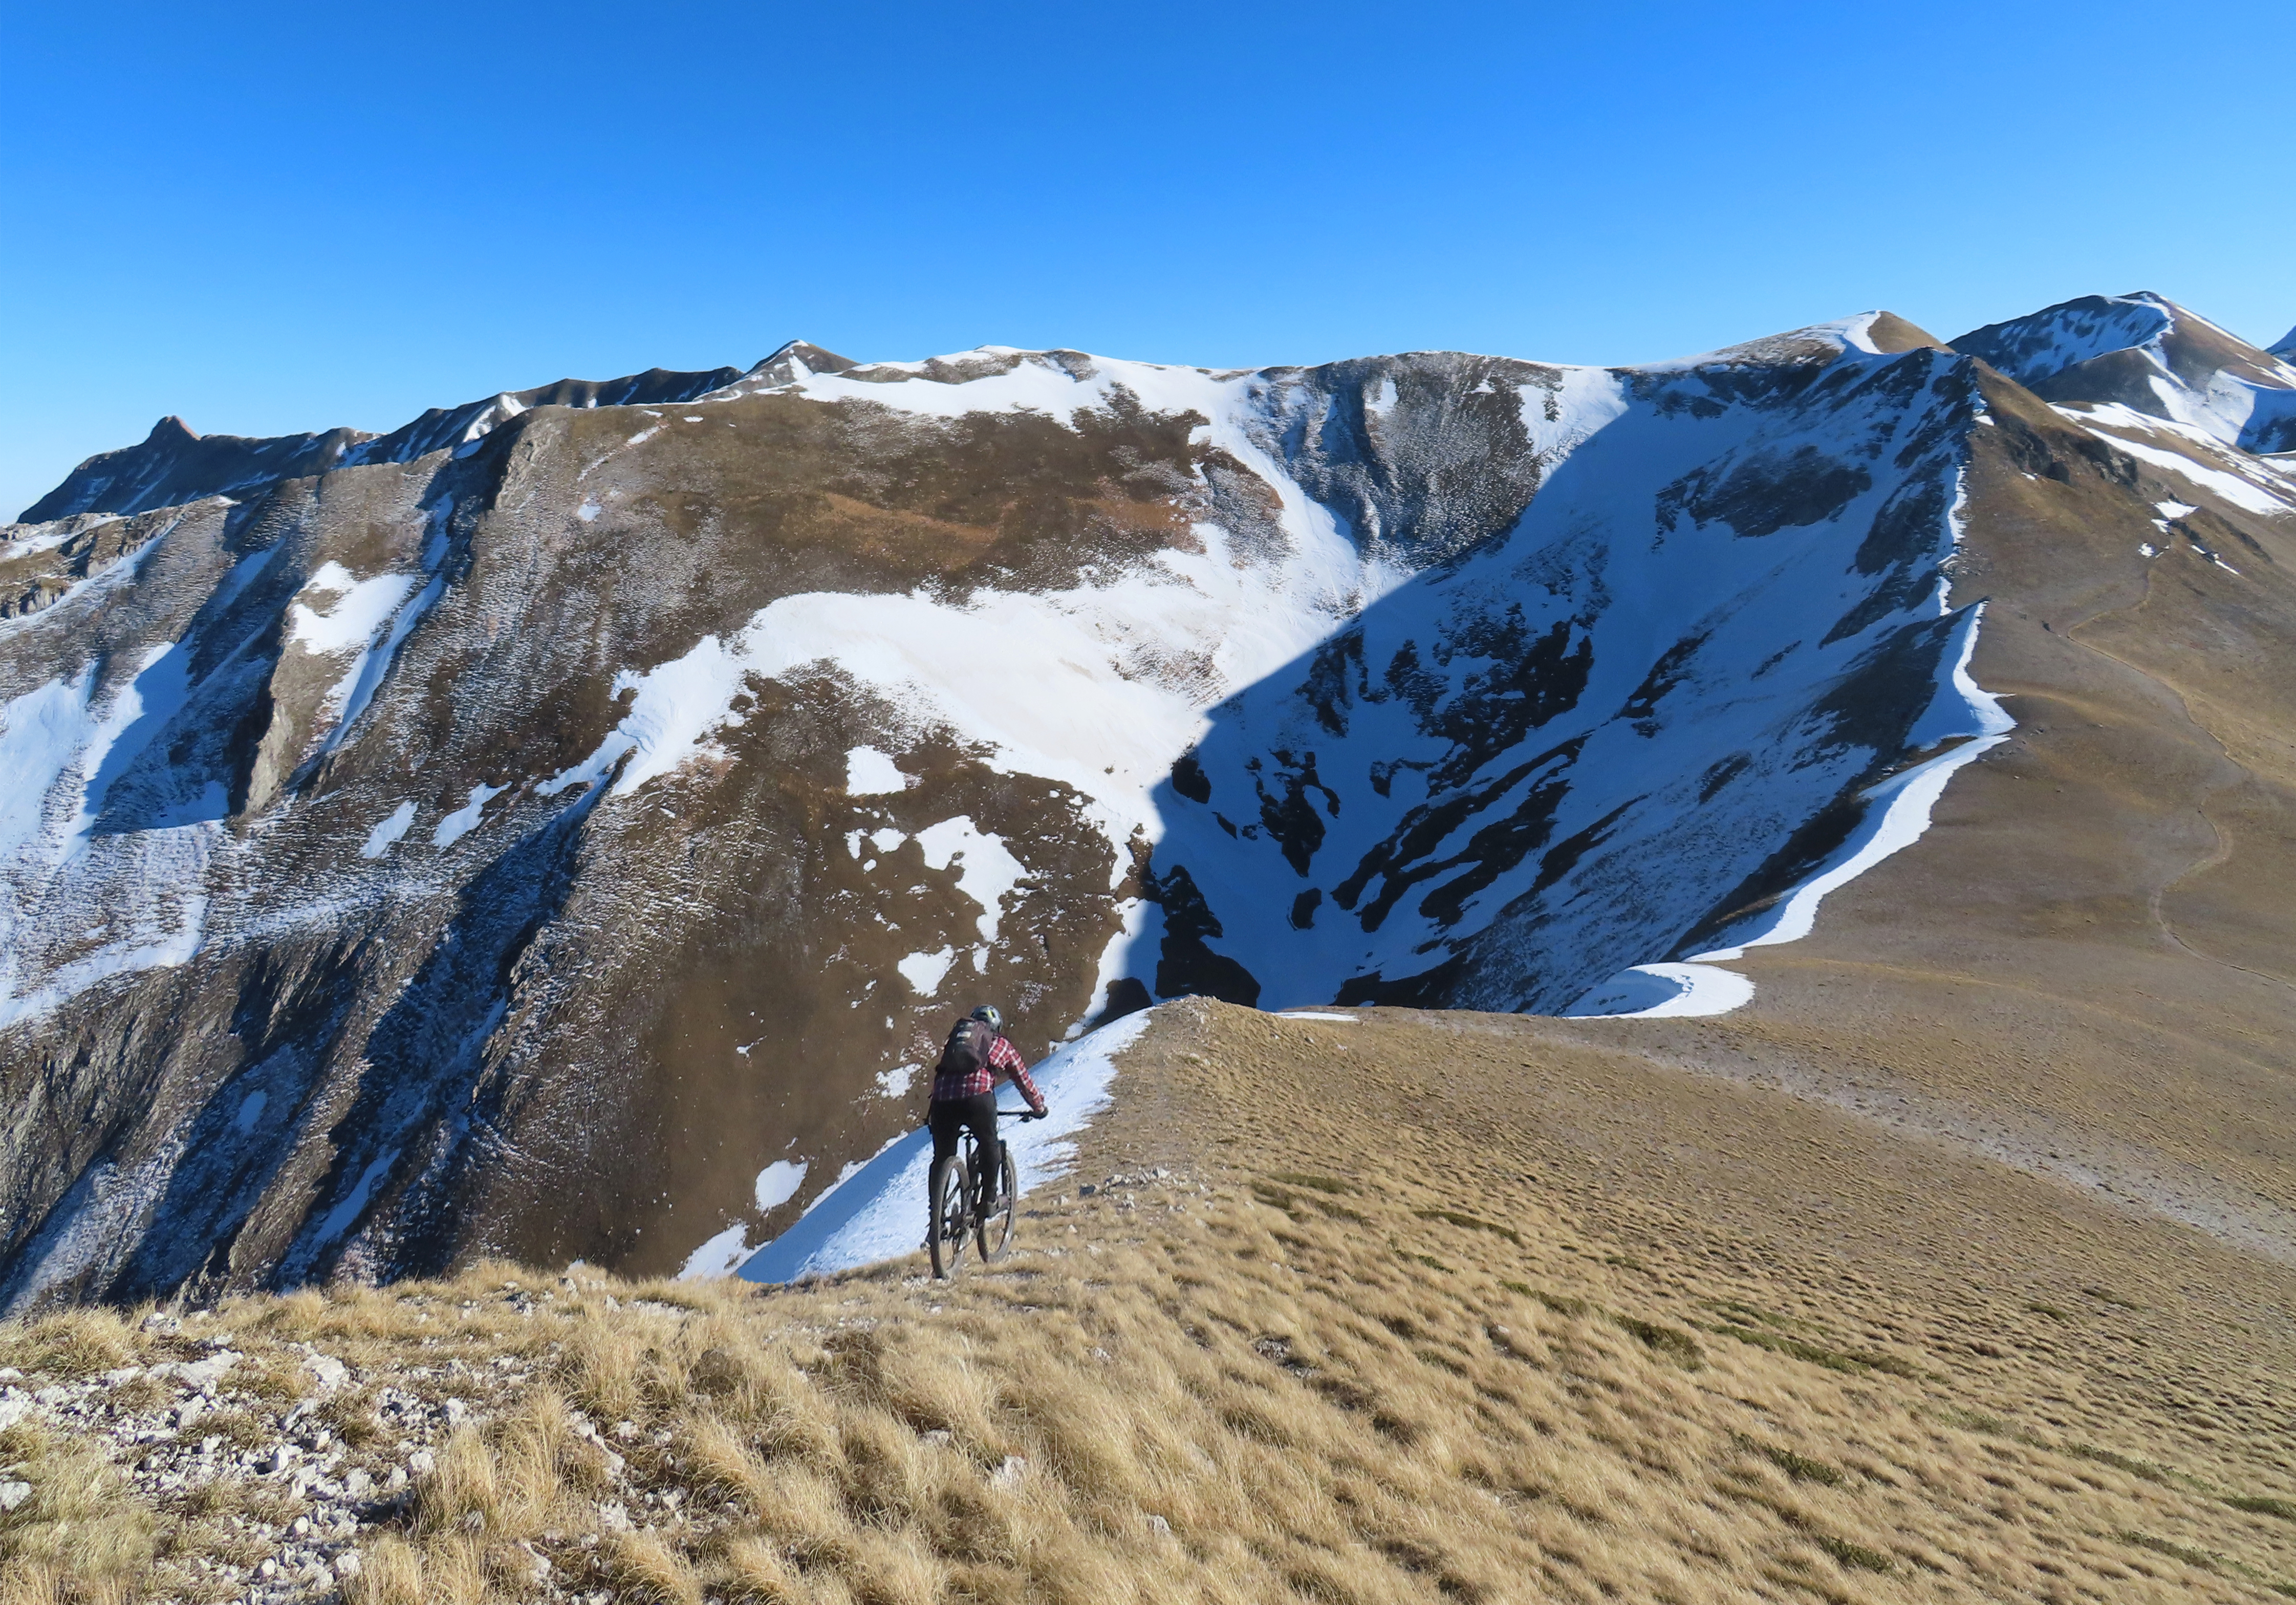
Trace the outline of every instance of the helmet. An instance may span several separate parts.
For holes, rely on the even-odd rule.
[[[981,1004],[972,1011],[970,1018],[988,1024],[993,1031],[1001,1031],[1002,1017],[997,1008],[991,1004]]]

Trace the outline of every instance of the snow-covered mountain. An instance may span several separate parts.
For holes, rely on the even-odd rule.
[[[0,1034],[1,1300],[424,1270],[481,1249],[651,1269],[726,1268],[918,1116],[921,1072],[955,1005],[996,997],[1031,1052],[1158,995],[1585,1011],[1726,1007],[1746,985],[1701,954],[1806,931],[1818,894],[1915,837],[1946,781],[2008,724],[1967,670],[1983,600],[1955,581],[1992,510],[1968,498],[1978,458],[2087,484],[2202,552],[2292,516],[2296,479],[2194,423],[2068,402],[2062,414],[1892,316],[1873,314],[1669,364],[1589,370],[1441,352],[1226,373],[1006,348],[864,367],[798,343],[748,371],[550,386],[431,414],[392,435],[201,439],[176,424],[82,466],[0,545]]]
[[[2157,294],[2140,292],[2122,297],[2086,297],[1956,338],[1953,348],[1982,358],[2050,402],[2097,408],[2116,407],[2200,430],[2227,445],[2262,454],[2296,450],[2296,370],[2275,350],[2261,350]]]

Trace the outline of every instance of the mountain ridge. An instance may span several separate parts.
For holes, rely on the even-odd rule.
[[[375,458],[130,514],[12,527],[0,566],[25,610],[0,627],[12,910],[1,952],[21,1112],[0,1145],[0,1295],[11,1302],[422,1272],[493,1251],[676,1271],[707,1242],[744,1254],[912,1119],[917,1075],[956,987],[996,992],[1032,1047],[1159,995],[1647,1011],[1692,1020],[1753,994],[1735,963],[1808,929],[1816,897],[1909,843],[2004,737],[1972,572],[2019,575],[1990,604],[2013,635],[2038,582],[1994,546],[2054,497],[2126,544],[2098,573],[2167,577],[2272,633],[2291,481],[2262,457],[2172,419],[2046,402],[1898,318],[1871,313],[1669,364],[1599,370],[1440,352],[1222,373],[1007,348],[858,366],[800,342],[676,406],[476,404],[426,414]],[[816,1072],[798,1085],[751,1060],[775,1031]]]
[[[2296,449],[2296,368],[2155,293],[2144,291],[2120,297],[2087,297],[1956,338],[1953,348],[1980,356],[2051,403],[2124,407],[2141,414],[2199,428],[2226,444],[2264,454]]]
[[[19,522],[43,522],[93,512],[127,515],[342,467],[411,461],[435,451],[468,445],[518,413],[538,406],[667,405],[692,400],[747,378],[833,370],[849,362],[794,339],[749,368],[682,372],[656,368],[604,381],[569,379],[446,408],[431,408],[398,429],[379,434],[340,426],[312,433],[273,437],[201,436],[176,414],[162,417],[142,443],[91,456],[20,516]]]

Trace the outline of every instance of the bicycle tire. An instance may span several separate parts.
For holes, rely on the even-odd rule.
[[[980,1219],[977,1230],[978,1244],[982,1264],[1000,1262],[1011,1247],[1017,1222],[1018,1186],[1017,1166],[1009,1145],[1000,1142],[1001,1155],[1000,1195],[995,1212]]]
[[[960,1273],[966,1237],[977,1229],[972,1218],[970,1178],[962,1155],[952,1155],[933,1165],[928,1187],[931,1203],[928,1244],[935,1279],[952,1279]]]

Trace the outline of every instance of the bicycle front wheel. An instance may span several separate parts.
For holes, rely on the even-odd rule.
[[[952,1155],[933,1164],[928,1190],[931,1202],[928,1243],[934,1277],[949,1279],[958,1274],[967,1236],[973,1231],[967,1170],[961,1156]]]
[[[979,1248],[983,1263],[994,1263],[1002,1259],[1011,1246],[1016,1224],[1018,1193],[1017,1167],[1009,1144],[1000,1143],[1001,1156],[999,1195],[991,1211],[984,1215],[979,1224]]]

